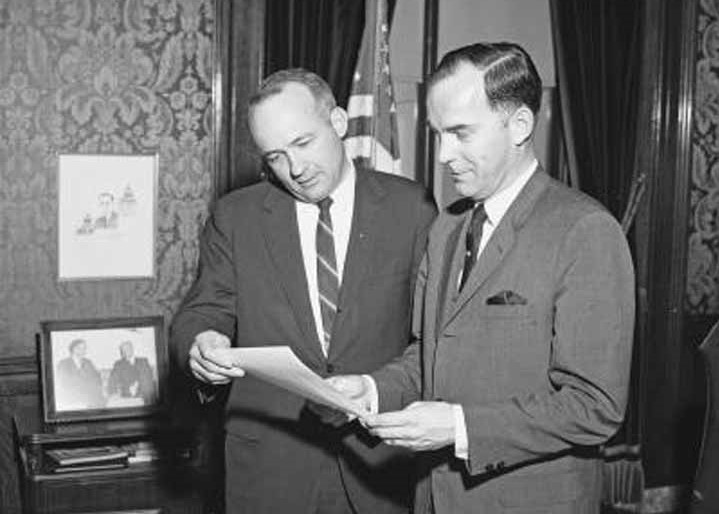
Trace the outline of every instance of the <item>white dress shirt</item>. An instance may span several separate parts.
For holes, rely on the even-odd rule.
[[[295,202],[300,241],[308,287],[309,297],[318,337],[318,342],[323,340],[323,325],[320,306],[317,278],[316,232],[319,215],[318,205],[297,200]],[[350,160],[346,174],[336,188],[330,195],[333,201],[330,207],[334,240],[337,269],[341,286],[354,209],[356,174],[355,168]]]

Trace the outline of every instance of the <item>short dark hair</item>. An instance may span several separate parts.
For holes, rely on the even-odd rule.
[[[81,344],[86,344],[86,340],[82,339],[79,338],[77,339],[72,340],[68,347],[68,350],[70,354],[72,354],[77,346]]]
[[[462,64],[472,65],[484,74],[484,88],[489,104],[493,109],[526,105],[537,116],[541,103],[542,87],[541,80],[532,59],[522,47],[516,44],[507,42],[479,43],[462,47],[445,54],[440,63],[429,79],[429,88],[455,73]]]
[[[274,72],[263,80],[257,92],[249,98],[248,107],[249,112],[257,105],[265,100],[282,92],[288,84],[297,84],[305,86],[310,92],[321,108],[326,109],[327,115],[337,105],[334,95],[330,87],[324,79],[315,73],[302,68],[292,68]]]

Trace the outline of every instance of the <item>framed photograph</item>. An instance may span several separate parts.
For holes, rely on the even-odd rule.
[[[163,318],[159,316],[138,318],[117,318],[97,320],[42,321],[39,349],[44,417],[46,422],[83,421],[114,418],[143,417],[163,409],[167,376],[167,347],[164,336]]]
[[[155,273],[154,246],[158,164],[158,155],[121,155],[63,154],[59,156],[58,175],[58,279],[62,281],[153,277]]]

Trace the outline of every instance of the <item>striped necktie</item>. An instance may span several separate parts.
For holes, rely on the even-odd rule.
[[[473,208],[472,217],[467,232],[465,242],[465,255],[464,266],[459,288],[460,292],[468,279],[472,269],[477,260],[479,247],[481,241],[484,223],[487,219],[486,211],[482,202],[478,202]]]
[[[323,351],[326,357],[329,351],[329,347],[333,324],[337,310],[339,291],[339,277],[337,269],[333,231],[330,209],[333,200],[328,197],[317,203],[320,210],[317,226],[316,239],[317,269],[317,278],[321,315],[323,327],[323,339],[321,342]]]

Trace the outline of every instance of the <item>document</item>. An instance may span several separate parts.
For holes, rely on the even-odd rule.
[[[367,413],[357,401],[351,400],[335,389],[305,365],[288,346],[272,346],[268,347],[231,348],[213,350],[219,362],[235,364],[251,375],[313,401],[359,417],[364,417]]]

